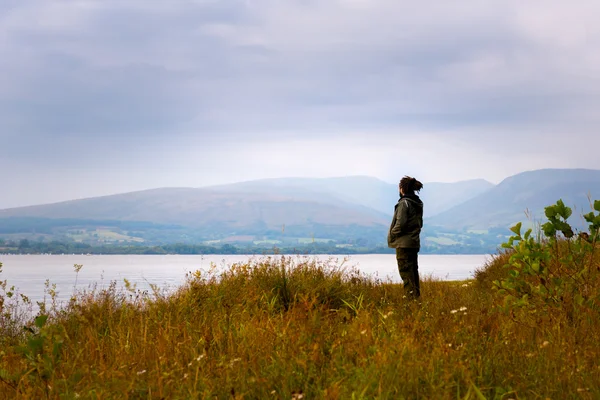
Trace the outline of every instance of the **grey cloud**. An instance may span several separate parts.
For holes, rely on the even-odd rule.
[[[422,123],[436,127],[447,125],[511,124],[536,120],[545,114],[553,116],[575,98],[564,86],[585,88],[585,78],[564,82],[573,71],[556,69],[549,49],[541,49],[515,25],[505,7],[497,6],[486,9],[444,6],[414,8],[398,2],[373,2],[366,5],[337,2],[310,3],[290,2],[288,6],[272,2],[176,2],[167,4],[133,2],[133,7],[110,1],[89,3],[95,6],[80,11],[87,24],[64,30],[20,27],[13,45],[30,49],[37,67],[21,78],[20,97],[6,99],[13,107],[2,105],[13,120],[20,115],[24,131],[43,131],[50,134],[88,133],[127,134],[191,130],[224,131],[257,131],[332,128]]]
[[[362,0],[286,1],[271,0],[193,1],[19,1],[9,0],[0,5],[0,163],[76,166],[104,159],[122,163],[150,156],[160,158],[155,148],[170,148],[167,143],[226,146],[230,143],[325,137],[338,138],[365,132],[383,139],[425,132],[442,140],[457,141],[487,152],[514,151],[514,141],[522,142],[517,151],[528,152],[532,145],[550,152],[551,145],[535,143],[546,133],[558,136],[569,134],[592,145],[600,145],[595,130],[600,120],[596,112],[600,99],[600,60],[595,55],[600,39],[600,30],[594,18],[600,8],[594,1],[583,1],[577,8],[563,2],[525,3],[518,1],[405,2],[394,0]],[[578,161],[578,150],[565,145],[569,159]]]

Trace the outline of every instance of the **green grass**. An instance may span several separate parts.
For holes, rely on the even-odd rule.
[[[319,243],[326,243],[333,242],[333,240],[332,239],[316,238],[298,238],[298,243],[302,244]]]
[[[67,236],[73,240],[79,242],[89,241],[92,240],[96,241],[117,242],[136,242],[141,243],[145,241],[141,238],[135,237],[123,234],[106,229],[99,229],[91,231],[86,231],[82,233],[69,233]]]
[[[458,242],[448,237],[426,237],[425,240],[434,243],[445,246],[446,245],[456,245],[461,243],[459,242]]]
[[[283,242],[279,240],[267,240],[269,239],[265,240],[254,241],[253,244],[257,245],[266,244],[273,245],[280,244]]]
[[[401,285],[369,279],[352,270],[344,270],[332,264],[281,257],[264,258],[251,264],[238,264],[221,274],[192,274],[176,294],[166,295],[157,290],[149,296],[132,288],[120,293],[115,287],[79,293],[65,309],[48,309],[49,319],[28,322],[30,333],[19,328],[24,322],[11,305],[16,300],[3,295],[0,325],[0,399],[142,398],[329,399],[395,399],[434,398],[438,399],[599,398],[600,319],[597,311],[568,318],[566,313],[530,316],[530,320],[517,320],[498,309],[498,299],[491,287],[492,280],[502,275],[507,256],[502,254],[481,269],[473,281],[445,282],[428,279],[422,283],[422,300],[419,304],[405,300]]]

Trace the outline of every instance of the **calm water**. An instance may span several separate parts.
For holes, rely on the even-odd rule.
[[[206,256],[162,255],[102,255],[96,256],[72,255],[0,255],[0,261],[3,265],[0,280],[8,280],[9,284],[17,287],[19,292],[36,301],[43,299],[45,282],[48,278],[51,283],[56,284],[60,300],[68,299],[73,292],[76,278],[74,264],[84,265],[77,278],[77,290],[83,290],[95,284],[98,288],[107,287],[112,280],[122,287],[124,278],[136,284],[138,289],[148,289],[150,284],[155,284],[166,290],[172,289],[183,283],[187,272],[200,270],[207,271],[213,262],[219,268],[223,268],[235,262],[246,262],[251,259],[257,260],[261,257],[234,255],[212,255]],[[483,265],[489,257],[488,255],[419,255],[420,275],[445,280],[460,280],[472,277],[475,270]],[[396,264],[395,255],[385,255],[354,255],[350,257],[338,256],[309,256],[348,266],[353,266],[362,272],[379,279],[400,282]],[[292,257],[298,261],[308,257]]]

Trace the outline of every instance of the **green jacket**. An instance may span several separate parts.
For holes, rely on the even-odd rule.
[[[407,195],[401,197],[395,207],[394,214],[388,235],[388,247],[393,248],[413,248],[420,249],[420,234],[423,224],[423,203],[417,195]]]

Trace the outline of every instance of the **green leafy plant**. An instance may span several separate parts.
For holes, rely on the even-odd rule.
[[[23,356],[29,369],[26,375],[32,373],[43,381],[47,382],[52,376],[56,366],[60,359],[63,342],[63,338],[58,331],[59,327],[48,325],[48,315],[43,314],[36,317],[33,322],[33,327],[25,325],[24,329],[28,335],[25,344],[18,349]]]
[[[594,203],[594,210],[583,217],[589,224],[589,232],[582,232],[577,236],[568,221],[572,214],[572,209],[566,206],[561,199],[556,204],[545,208],[545,214],[548,221],[541,226],[541,233],[534,236],[532,228],[522,233],[521,222],[511,228],[513,235],[501,246],[512,253],[505,267],[508,271],[504,278],[494,281],[494,285],[503,299],[502,309],[510,313],[516,308],[523,308],[533,313],[554,309],[554,313],[545,314],[551,316],[556,314],[556,310],[566,311],[570,319],[578,307],[597,308],[598,300],[591,289],[597,280],[597,268],[594,268],[594,254],[600,228],[600,200]]]

